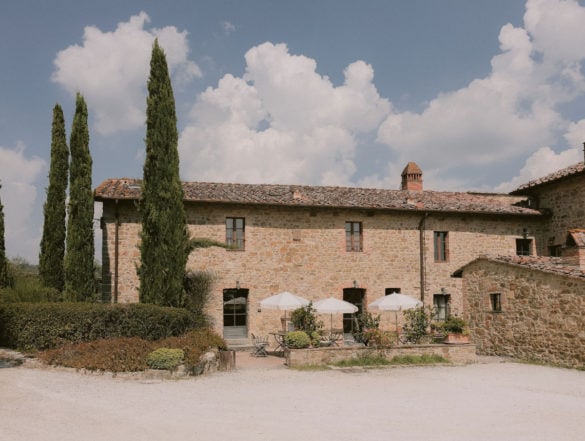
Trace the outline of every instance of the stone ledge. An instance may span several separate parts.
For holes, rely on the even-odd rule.
[[[315,365],[326,365],[336,363],[340,361],[354,359],[367,354],[373,354],[382,356],[389,360],[398,355],[438,355],[443,357],[453,364],[467,364],[477,362],[475,344],[462,344],[458,345],[450,344],[429,344],[427,345],[412,345],[381,349],[365,347],[334,347],[303,349],[288,349],[285,354],[287,365],[292,368]]]

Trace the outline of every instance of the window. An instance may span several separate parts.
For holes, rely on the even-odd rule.
[[[449,317],[450,313],[450,294],[434,294],[433,297],[434,314],[433,317],[434,320],[445,320]]]
[[[552,245],[554,246],[549,246],[549,256],[554,257],[561,257],[562,255],[562,245]]]
[[[443,262],[448,260],[448,232],[435,231],[434,234],[434,257],[436,262]]]
[[[492,293],[490,294],[490,298],[491,310],[494,312],[500,312],[502,311],[501,302],[501,294],[499,293]]]
[[[244,250],[245,236],[245,222],[244,218],[235,218],[227,217],[226,220],[226,244],[234,249],[239,250]]]
[[[346,251],[362,251],[362,226],[361,222],[346,222],[345,226],[346,236]]]
[[[395,293],[400,293],[401,291],[401,289],[399,288],[385,288],[385,295],[389,295]]]
[[[532,239],[516,239],[516,255],[521,256],[528,256],[532,254]]]

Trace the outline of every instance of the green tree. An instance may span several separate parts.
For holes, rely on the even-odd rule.
[[[65,124],[62,108],[57,103],[53,110],[51,153],[51,159],[49,177],[49,186],[47,190],[47,198],[44,207],[44,220],[42,240],[40,245],[39,266],[39,272],[44,285],[63,292],[64,286],[64,268],[66,225],[66,194],[68,179],[69,153],[66,141]]]
[[[65,264],[65,291],[67,298],[72,300],[85,301],[92,299],[95,291],[94,284],[94,246],[93,223],[94,208],[92,188],[92,161],[89,149],[89,133],[87,121],[88,115],[86,103],[82,95],[78,93],[76,99],[76,109],[71,131],[70,144],[71,155],[70,178],[70,193],[69,198]]]
[[[3,206],[0,198],[0,288],[4,288],[9,285],[8,268],[8,264],[5,252],[5,236],[4,217]],[[0,189],[2,187],[0,184]]]
[[[179,175],[178,134],[176,124],[175,102],[166,60],[164,52],[155,39],[152,51],[148,84],[146,147],[146,157],[143,170],[142,193],[140,203],[142,222],[141,247],[141,262],[138,271],[140,282],[140,302],[166,306],[184,306],[183,284],[189,247],[182,187]]]

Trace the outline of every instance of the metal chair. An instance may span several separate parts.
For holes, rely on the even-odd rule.
[[[252,333],[253,342],[254,346],[253,351],[251,355],[258,357],[267,357],[267,346],[269,345],[268,340],[268,336],[256,336]]]

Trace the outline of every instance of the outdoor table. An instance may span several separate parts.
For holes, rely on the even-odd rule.
[[[285,346],[285,337],[287,333],[283,331],[278,331],[276,332],[272,332],[270,333],[274,338],[277,345],[274,352],[284,354]]]

